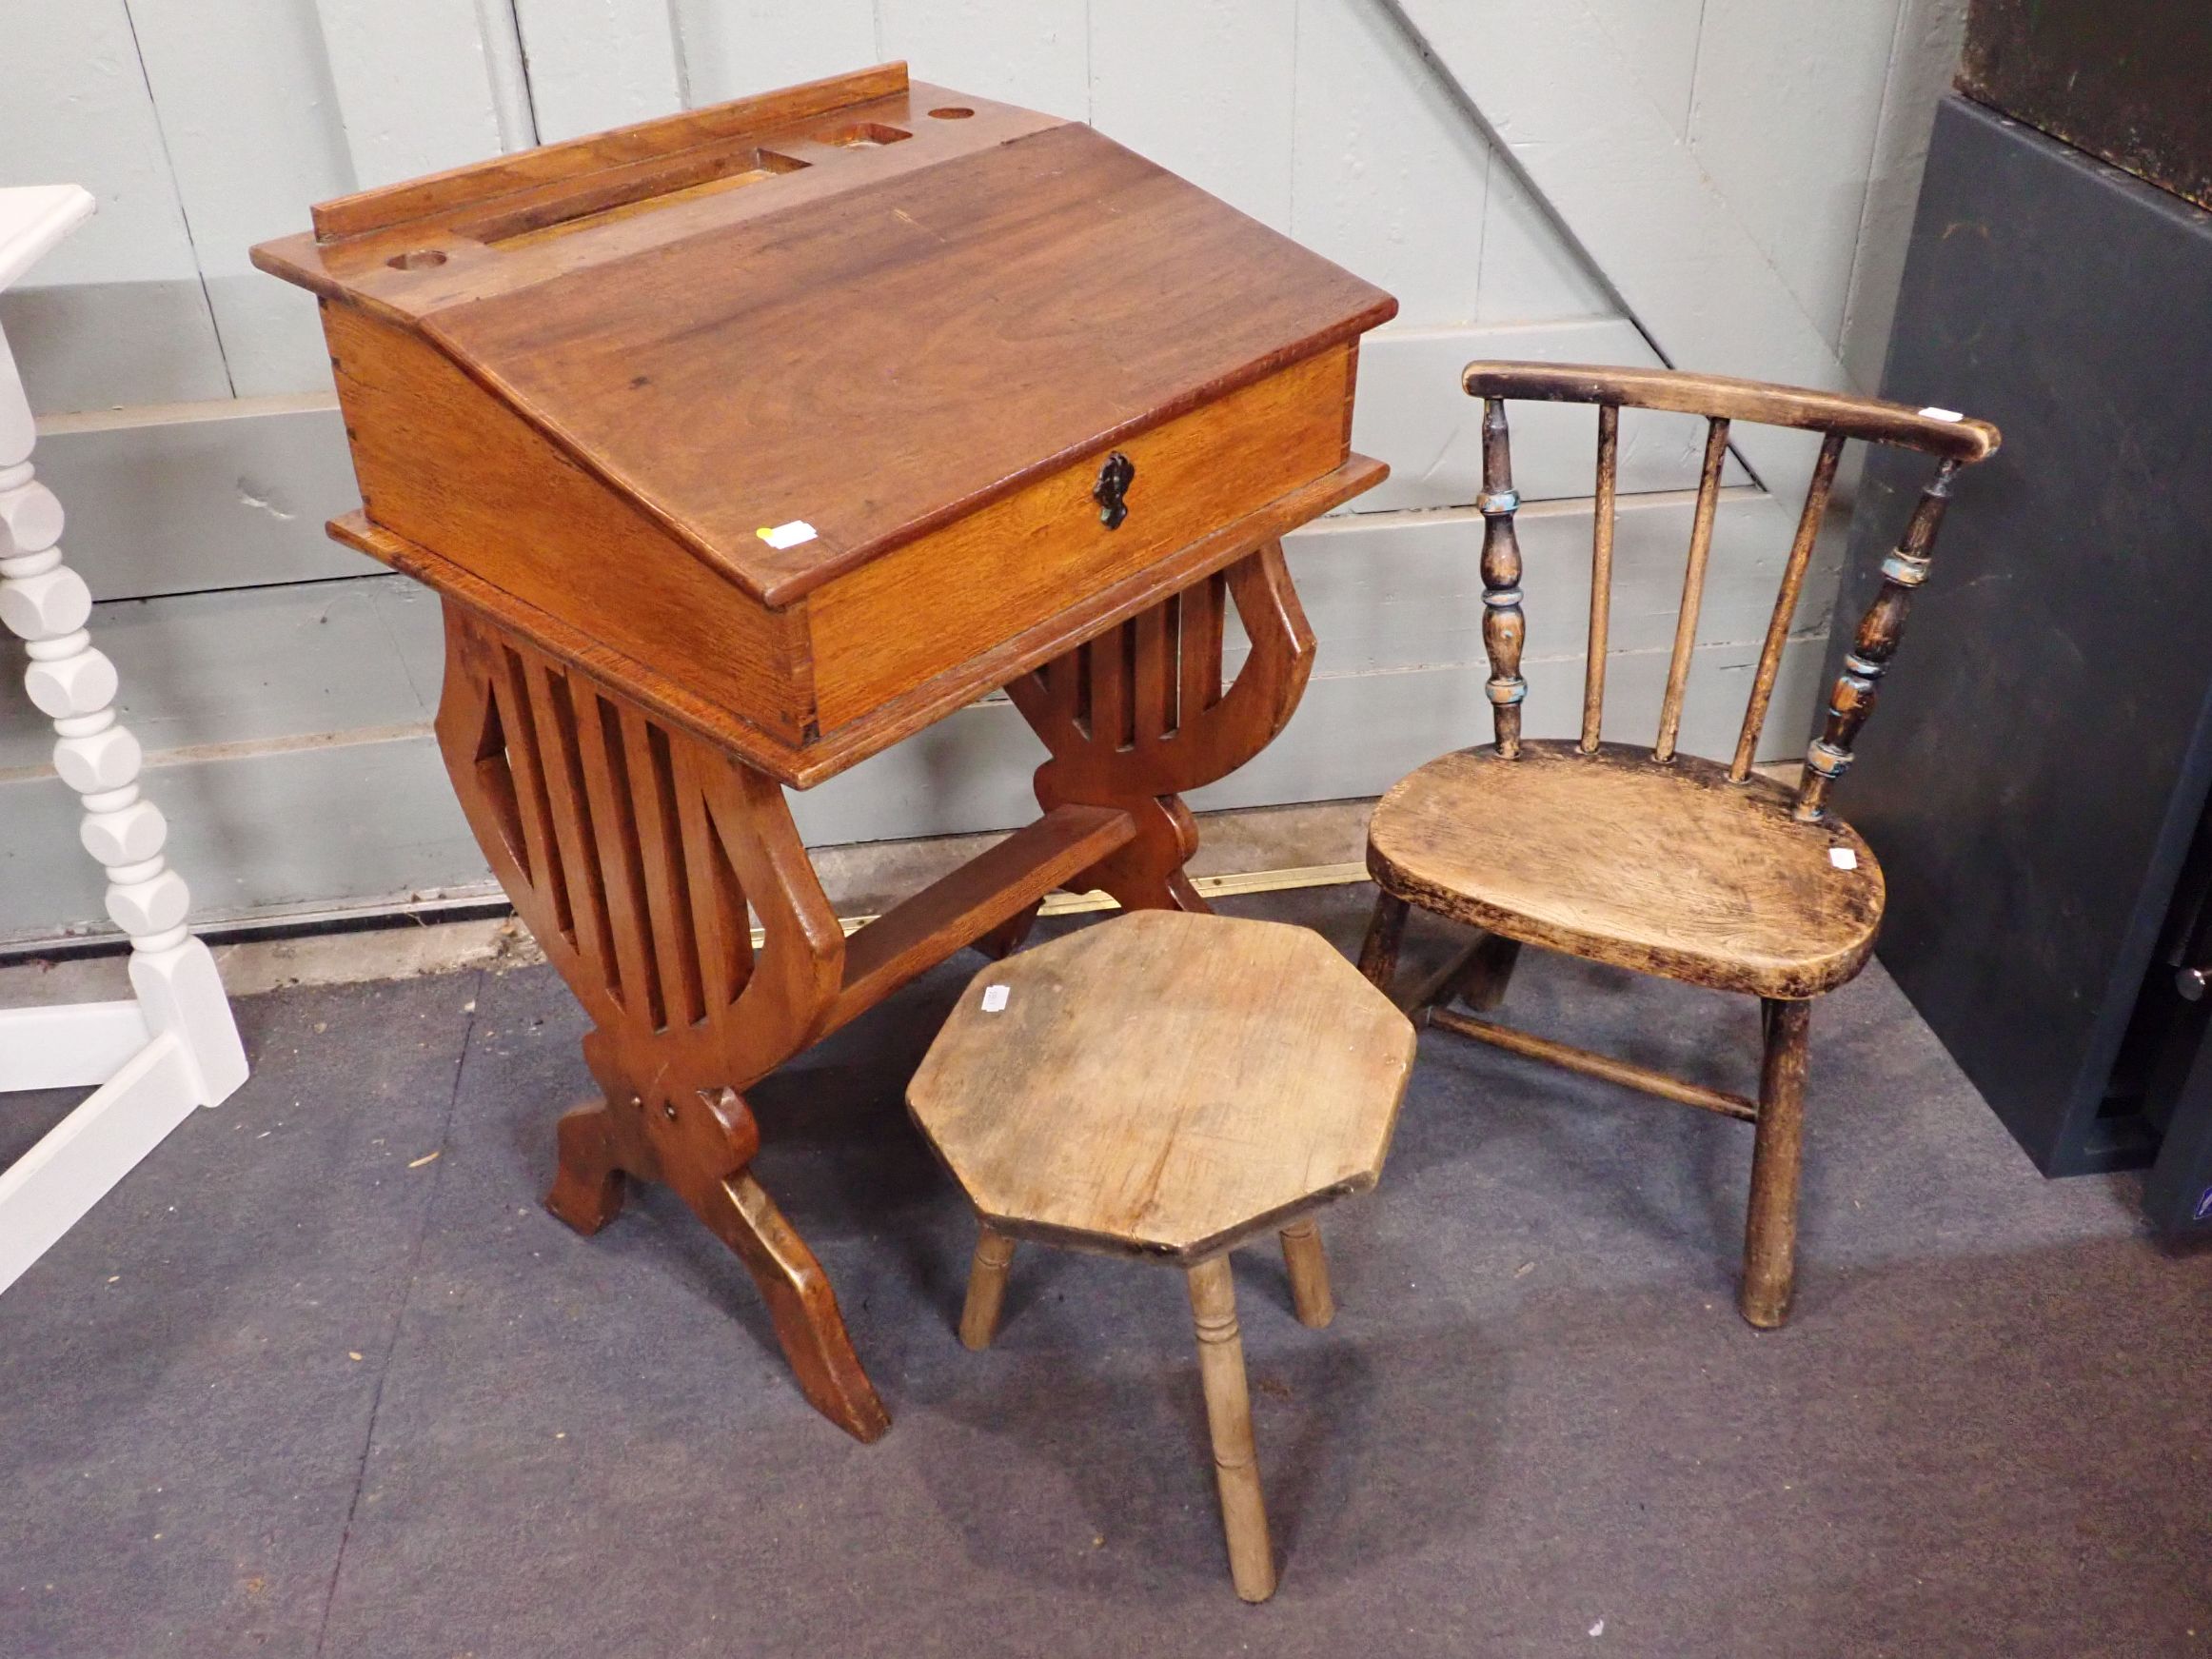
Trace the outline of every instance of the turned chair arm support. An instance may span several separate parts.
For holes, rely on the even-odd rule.
[[[1831,694],[1821,733],[1809,745],[1792,816],[1810,822],[1824,817],[1828,791],[1852,760],[1852,745],[1874,706],[1881,680],[1899,644],[1914,593],[1927,579],[1936,536],[1961,463],[1945,458],[1922,494],[1896,549],[1882,562],[1882,586],[1860,621]]]
[[[1994,454],[2002,439],[1995,425],[1951,411],[1752,381],[1668,369],[1479,361],[1462,371],[1464,391],[1485,401],[1483,489],[1475,503],[1485,521],[1481,571],[1484,587],[1483,637],[1492,672],[1488,683],[1498,756],[1510,760],[1520,754],[1523,701],[1521,558],[1512,522],[1520,500],[1512,482],[1506,402],[1523,400],[1596,405],[1598,434],[1590,611],[1581,749],[1595,752],[1601,733],[1617,483],[1618,411],[1629,407],[1700,416],[1708,424],[1690,544],[1653,760],[1667,764],[1674,756],[1732,422],[1819,431],[1824,436],[1757,666],[1728,780],[1747,781],[1844,445],[1850,438],[1908,448],[1938,458],[1937,474],[1924,491],[1897,548],[1884,563],[1882,590],[1859,625],[1818,738],[1810,745],[1794,812],[1801,820],[1822,818],[1828,789],[1851,760],[1851,744],[1872,707],[1877,686],[1901,636],[1912,591],[1925,581],[1938,529],[1958,470]]]

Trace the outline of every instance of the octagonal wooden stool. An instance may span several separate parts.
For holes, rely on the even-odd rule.
[[[980,1229],[959,1335],[974,1350],[993,1339],[1016,1238],[1169,1262],[1186,1270],[1233,1579],[1244,1600],[1266,1600],[1275,1582],[1255,1452],[1228,1250],[1257,1234],[1279,1231],[1299,1320],[1324,1327],[1334,1312],[1313,1211],[1377,1181],[1414,1051],[1413,1026],[1317,933],[1289,925],[1148,910],[1104,922],[990,966],[972,981],[908,1089],[912,1115],[978,1210]]]

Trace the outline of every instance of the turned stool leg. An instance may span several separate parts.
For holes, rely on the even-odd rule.
[[[1000,1313],[1016,1240],[980,1221],[965,1303],[959,1328],[959,1339],[970,1351],[985,1351],[992,1343]]]
[[[1805,1000],[1767,1000],[1764,1004],[1766,1037],[1739,1306],[1744,1318],[1755,1327],[1771,1330],[1784,1324],[1792,1295],[1810,1003]]]
[[[1275,1580],[1255,1452],[1244,1359],[1235,1310],[1234,1284],[1228,1256],[1224,1254],[1188,1269],[1188,1280],[1233,1582],[1239,1596],[1249,1602],[1264,1601],[1274,1591]]]
[[[1315,1220],[1308,1215],[1281,1229],[1280,1238],[1297,1319],[1309,1328],[1323,1329],[1333,1321],[1334,1308],[1325,1254]]]

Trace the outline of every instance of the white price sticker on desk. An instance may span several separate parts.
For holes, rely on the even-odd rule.
[[[776,550],[784,550],[816,540],[817,532],[808,521],[795,520],[773,527],[760,527],[756,533],[758,538]]]

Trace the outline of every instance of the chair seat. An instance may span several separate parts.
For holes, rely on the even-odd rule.
[[[1858,834],[1833,817],[1808,823],[1792,819],[1792,792],[1759,777],[1733,784],[1721,766],[1687,756],[1657,763],[1648,749],[1608,743],[1586,755],[1572,742],[1531,742],[1511,761],[1488,748],[1449,754],[1404,779],[1378,802],[1370,830],[1368,868],[1384,890],[1415,905],[1514,939],[1719,989],[1787,999],[1812,997],[1853,978],[1871,950],[1883,911],[1885,887],[1878,862]],[[1855,867],[1839,868],[1830,852],[1848,848]]]

